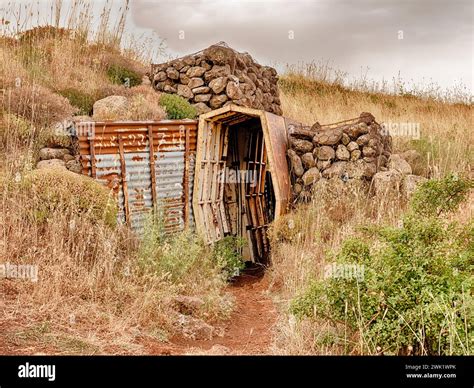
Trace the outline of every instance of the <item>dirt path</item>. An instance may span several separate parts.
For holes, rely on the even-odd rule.
[[[235,307],[230,318],[219,326],[223,332],[223,336],[217,336],[209,340],[196,340],[181,338],[172,338],[170,346],[165,347],[161,344],[148,344],[147,349],[152,354],[268,354],[272,339],[273,327],[276,321],[276,311],[270,298],[265,292],[268,288],[268,282],[267,277],[263,276],[242,275],[234,284],[230,285],[228,289],[235,297]]]

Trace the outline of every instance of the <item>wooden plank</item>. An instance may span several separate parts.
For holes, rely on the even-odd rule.
[[[119,151],[121,167],[122,188],[123,192],[124,202],[125,216],[125,220],[128,226],[131,226],[130,214],[129,203],[128,184],[127,179],[126,166],[124,154],[124,148],[123,141],[120,135],[118,139],[119,141]]]
[[[90,154],[91,172],[91,176],[92,178],[96,178],[96,165],[95,146],[95,141],[92,137],[89,141],[90,150]]]

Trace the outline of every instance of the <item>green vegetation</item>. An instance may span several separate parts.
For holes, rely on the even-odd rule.
[[[166,94],[162,94],[160,98],[160,105],[165,108],[167,115],[168,119],[184,119],[186,118],[193,119],[197,116],[197,112],[195,108],[186,100],[178,95]]]
[[[413,200],[411,210],[404,215],[402,227],[365,228],[365,242],[360,239],[352,238],[345,240],[335,258],[335,263],[348,265],[353,264],[364,266],[364,280],[333,278],[313,280],[304,294],[294,299],[289,310],[298,317],[324,318],[330,321],[338,334],[335,338],[336,343],[343,344],[347,348],[355,345],[354,336],[358,336],[362,352],[367,353],[385,352],[391,354],[405,354],[409,348],[416,354],[470,354],[474,337],[471,323],[468,319],[472,314],[472,269],[474,253],[474,223],[463,225],[443,219],[441,215],[451,212],[466,198],[471,183],[461,178],[449,177],[438,181],[428,181],[419,188]],[[346,329],[351,333],[348,339]]]
[[[133,87],[141,84],[142,78],[140,74],[131,69],[121,65],[117,64],[110,64],[107,69],[107,75],[109,79],[112,83],[122,85],[126,85],[129,87]]]

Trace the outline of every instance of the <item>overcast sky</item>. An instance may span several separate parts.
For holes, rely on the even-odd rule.
[[[131,0],[131,14],[133,26],[140,29],[151,29],[165,39],[169,52],[173,55],[182,55],[197,51],[219,41],[224,41],[239,51],[247,51],[262,64],[280,64],[317,61],[325,61],[357,78],[368,71],[369,78],[390,80],[400,72],[403,80],[427,83],[432,80],[444,87],[450,87],[456,82],[463,81],[472,91],[473,75],[473,2],[468,0],[283,0],[178,0],[174,1],[152,0]]]
[[[328,62],[333,67],[348,73],[350,78],[359,78],[366,73],[370,79],[391,81],[399,72],[404,81],[427,84],[432,81],[447,89],[462,81],[473,93],[474,8],[472,0],[241,0],[130,0],[130,12],[127,24],[128,30],[140,35],[153,32],[165,40],[168,54],[175,57],[198,51],[214,43],[224,41],[236,50],[249,52],[259,63],[276,66],[280,70],[287,64],[297,64],[303,62]],[[37,4],[46,20],[51,18],[51,6],[54,0],[0,0],[0,10],[10,4]],[[93,0],[94,14],[99,17],[106,0]],[[108,0],[113,2],[117,15],[119,6],[125,0]],[[68,8],[73,0],[63,0],[63,7]]]

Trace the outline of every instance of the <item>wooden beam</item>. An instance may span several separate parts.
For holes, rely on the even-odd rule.
[[[125,220],[129,228],[131,225],[129,205],[128,184],[127,179],[126,166],[124,152],[124,148],[122,136],[119,135],[118,139],[119,143],[119,153],[120,155],[121,169],[122,187],[124,199]]]

